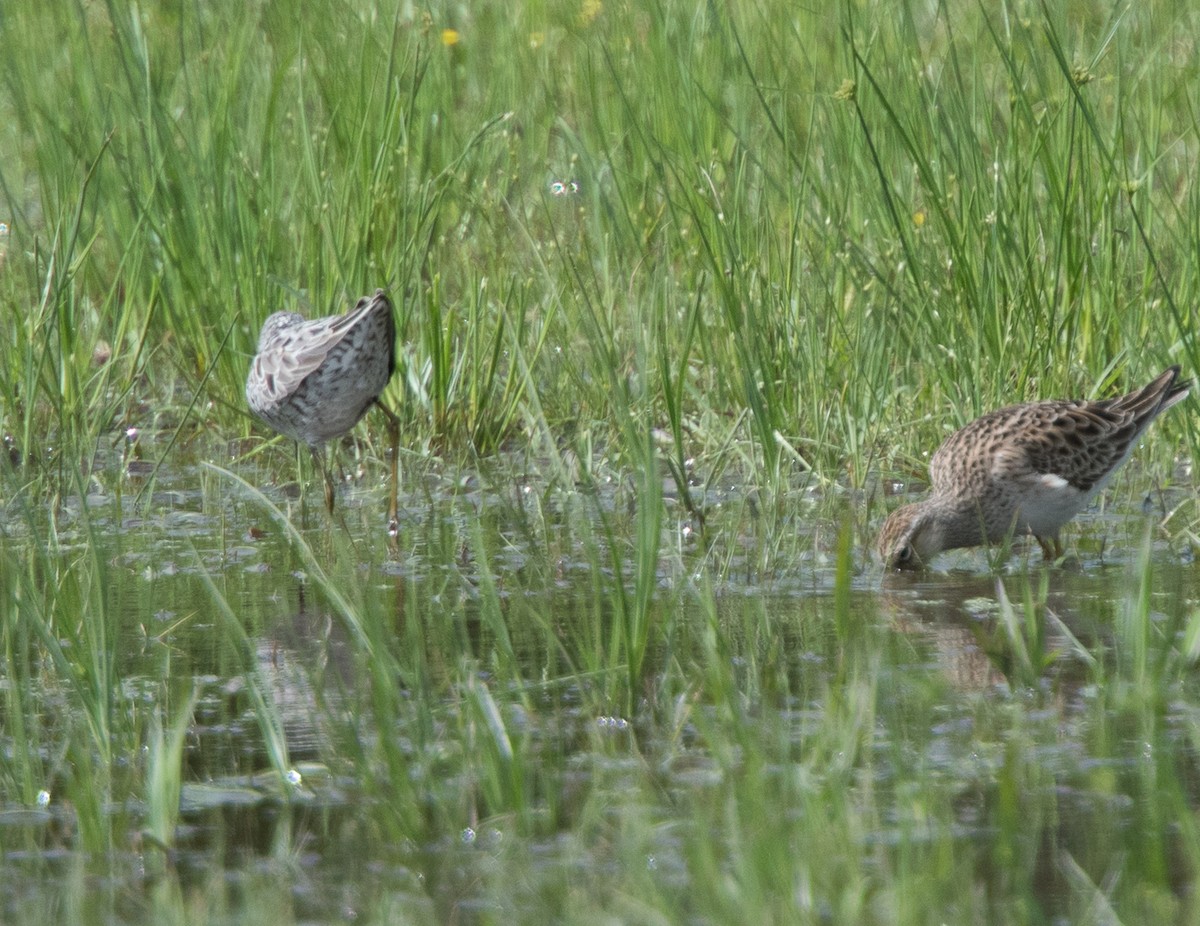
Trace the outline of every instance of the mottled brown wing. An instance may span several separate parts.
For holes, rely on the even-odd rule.
[[[269,408],[287,400],[297,390],[301,383],[323,363],[331,351],[347,334],[374,302],[366,297],[358,301],[354,310],[346,314],[307,321],[295,313],[276,313],[265,322],[258,352],[251,366],[247,396],[253,395],[252,405]]]
[[[1189,394],[1190,382],[1175,382],[1180,368],[1171,367],[1144,388],[1117,398],[1099,401],[1049,401],[1006,407],[980,417],[949,437],[930,461],[931,480],[936,490],[960,495],[968,486],[981,487],[999,471],[1009,478],[1041,474],[1058,475],[1080,491],[1089,492],[1127,458],[1139,437],[1157,415]]]
[[[327,349],[319,349],[314,346],[299,351],[291,347],[292,338],[275,341],[257,355],[252,366],[252,374],[256,380],[257,392],[263,404],[276,404],[285,400],[295,392],[300,383],[320,365],[327,353]]]
[[[1191,384],[1187,381],[1178,382],[1179,366],[1169,368],[1144,387],[1123,396],[1101,401],[1079,401],[1063,403],[1043,403],[1055,412],[1039,431],[1039,440],[1029,453],[1030,463],[1039,472],[1054,472],[1082,491],[1091,491],[1128,458],[1140,436],[1157,416],[1187,395]]]
[[[1129,454],[1137,437],[1149,419],[1143,423],[1136,417],[1108,403],[1077,402],[1055,408],[1045,422],[1045,426],[1013,442],[1023,450],[1031,472],[1058,475],[1081,492],[1090,492],[1112,472]]]

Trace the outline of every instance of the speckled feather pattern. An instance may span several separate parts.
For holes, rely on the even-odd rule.
[[[943,550],[1000,541],[1011,533],[1035,535],[1047,553],[1058,552],[1058,529],[1087,505],[1116,469],[1127,460],[1142,433],[1159,414],[1188,395],[1191,383],[1178,380],[1179,367],[1172,367],[1141,389],[1124,396],[1100,401],[1070,400],[1037,402],[1006,407],[982,416],[951,435],[935,453],[930,465],[931,493],[926,500],[897,508],[885,523],[876,545],[887,566],[899,568],[927,565],[929,558]]]
[[[252,361],[246,387],[247,404],[255,414],[280,433],[307,444],[314,452],[325,442],[348,432],[365,414],[387,386],[394,369],[395,327],[391,303],[381,289],[371,297],[363,297],[349,313],[307,321],[298,313],[276,312],[267,319],[260,334],[257,354]]]

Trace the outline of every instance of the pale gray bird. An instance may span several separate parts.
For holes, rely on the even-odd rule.
[[[378,400],[394,372],[396,332],[392,305],[382,289],[372,296],[360,298],[351,312],[308,321],[297,313],[281,311],[270,315],[264,323],[246,384],[246,398],[251,411],[278,432],[307,445],[324,478],[327,509],[333,511],[333,484],[324,460],[324,443],[350,431],[374,404],[379,404],[395,426],[397,418]]]

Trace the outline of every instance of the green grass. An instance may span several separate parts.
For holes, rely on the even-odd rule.
[[[1083,574],[1008,572],[883,588],[864,562],[889,479],[923,478],[926,457],[949,430],[995,406],[1038,397],[1107,395],[1143,383],[1171,362],[1198,369],[1193,309],[1200,288],[1194,16],[1175,4],[843,4],[557,3],[433,5],[358,2],[136,4],[5,4],[0,23],[0,371],[0,866],[7,882],[56,887],[4,894],[0,921],[290,922],[335,920],[352,907],[368,921],[908,922],[1191,921],[1200,847],[1194,820],[1196,594],[1187,563],[1199,532],[1194,492],[1171,490],[1144,538],[1136,516],[1080,529]],[[262,319],[279,307],[334,313],[382,285],[393,294],[402,343],[388,402],[402,414],[404,507],[398,538],[381,529],[387,429],[370,415],[338,454],[364,487],[331,522],[280,487],[296,477],[295,455],[248,416],[241,392]],[[1158,421],[1111,492],[1117,509],[1197,455],[1196,414],[1185,404]],[[286,690],[299,663],[311,740],[297,739]]]
[[[454,15],[431,10],[411,21],[387,5],[371,16],[349,4],[323,3],[301,18],[216,3],[170,11],[111,4],[6,13],[3,30],[8,97],[0,174],[10,229],[3,295],[14,336],[3,355],[5,428],[29,454],[52,432],[64,452],[118,421],[144,421],[140,402],[179,411],[180,425],[248,429],[239,390],[260,321],[278,305],[333,312],[378,284],[393,287],[407,348],[394,391],[406,400],[409,442],[453,455],[581,431],[622,448],[629,442],[616,401],[718,465],[729,444],[759,484],[778,490],[793,467],[863,486],[878,465],[902,467],[947,426],[1014,398],[1102,392],[1140,382],[1172,360],[1195,366],[1189,311],[1196,285],[1189,146],[1196,124],[1187,103],[1192,66],[1173,45],[1173,15],[1163,6],[1078,17],[1022,6],[989,12],[954,6],[935,16],[912,7],[882,26],[866,11],[794,11],[786,5],[730,14],[668,2],[646,9],[525,7],[510,22],[490,8]],[[92,363],[99,340],[113,349],[108,364]]]

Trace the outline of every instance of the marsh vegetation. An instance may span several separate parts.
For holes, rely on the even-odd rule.
[[[0,650],[0,921],[25,923],[650,922],[668,923],[1194,922],[1199,861],[1196,419],[1190,400],[1159,420],[1097,505],[1064,531],[1072,563],[1045,569],[1024,545],[943,556],[936,574],[885,578],[866,552],[884,513],[923,485],[928,454],[958,425],[1013,400],[1117,394],[1176,363],[1195,376],[1199,235],[1196,16],[1185,4],[1041,4],[537,3],[130,3],[4,4],[0,23]],[[400,352],[386,400],[402,417],[399,533],[387,532],[388,423],[370,415],[334,451],[340,501],[329,517],[311,461],[250,418],[242,391],[262,320],[275,309],[339,312],[381,286],[395,302]]]

